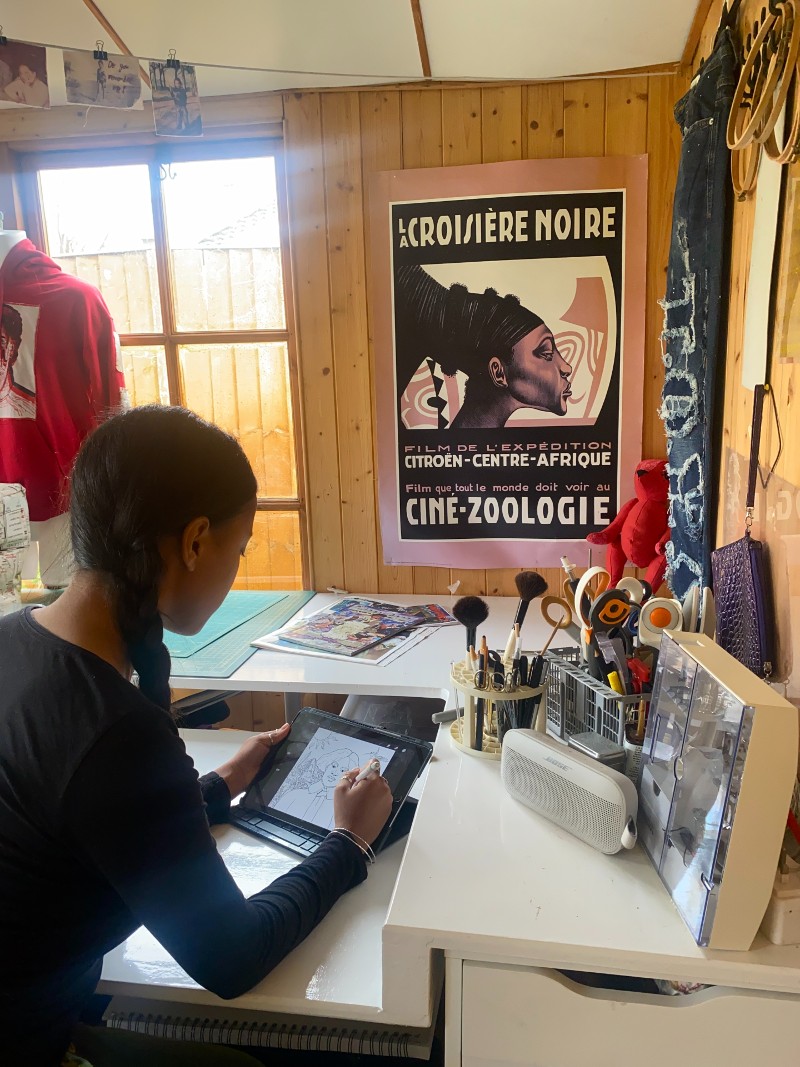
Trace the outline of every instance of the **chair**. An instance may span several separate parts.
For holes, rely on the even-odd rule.
[[[230,709],[225,699],[238,695],[240,691],[203,690],[184,697],[172,703],[171,710],[178,726],[182,728],[211,728],[229,717]]]
[[[407,698],[392,696],[351,695],[347,698],[340,714],[342,718],[353,720],[426,741],[435,741],[439,725],[431,721],[431,715],[444,709],[445,701],[440,698]]]

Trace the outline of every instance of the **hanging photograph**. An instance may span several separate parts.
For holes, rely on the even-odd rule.
[[[65,51],[63,56],[67,103],[126,109],[142,109],[141,80],[138,60],[128,56],[110,54],[104,59],[97,59],[91,51]]]
[[[202,136],[202,123],[195,71],[194,67],[181,64],[173,66],[166,62],[150,61],[150,70],[155,134],[164,136],[195,137]]]
[[[375,265],[377,417],[381,527],[387,563],[475,567],[557,566],[563,553],[585,562],[587,533],[605,527],[632,492],[633,468],[641,456],[646,228],[646,157],[530,161],[377,174],[372,199]]]
[[[38,108],[50,108],[45,47],[9,40],[0,49],[0,99],[11,101],[15,103]]]

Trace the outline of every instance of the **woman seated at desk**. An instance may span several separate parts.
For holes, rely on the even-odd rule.
[[[256,477],[236,440],[183,409],[150,407],[114,416],[87,438],[76,462],[71,485],[72,539],[77,572],[67,591],[51,607],[24,610],[0,620],[0,942],[4,948],[0,986],[0,1045],[5,1063],[34,1067],[60,1065],[70,1043],[96,1067],[115,1062],[114,1043],[134,1040],[131,1035],[83,1026],[78,1021],[99,980],[103,955],[143,923],[196,981],[223,998],[237,997],[255,985],[319,923],[340,895],[366,878],[365,854],[390,813],[391,795],[385,780],[374,774],[355,784],[353,774],[341,775],[334,790],[335,828],[314,855],[249,899],[244,899],[218,854],[208,825],[226,820],[232,798],[248,787],[272,744],[285,738],[288,725],[249,740],[229,763],[199,780],[170,716],[169,655],[162,641],[163,627],[184,634],[197,633],[230,589],[252,530],[256,501]],[[188,1062],[183,1044],[174,1049],[180,1063],[244,1064],[257,1062],[234,1051],[199,1046]],[[171,1065],[169,1042],[136,1036],[144,1063]]]

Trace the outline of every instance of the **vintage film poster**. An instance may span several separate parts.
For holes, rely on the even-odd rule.
[[[49,108],[50,103],[46,57],[46,47],[29,44],[19,41],[9,40],[0,49],[0,99],[32,107]]]
[[[63,50],[63,58],[67,103],[125,109],[142,109],[140,72],[138,60],[132,57],[108,53],[105,59],[96,59],[93,52]]]
[[[646,241],[646,156],[543,160],[380,173],[371,188],[375,321],[375,363],[381,528],[386,563],[474,568],[557,566],[563,553],[584,564],[588,558],[587,533],[605,527],[633,491],[633,469],[641,457]]]
[[[202,121],[195,67],[178,63],[175,67],[168,62],[150,61],[150,71],[155,135],[185,137],[202,137]]]

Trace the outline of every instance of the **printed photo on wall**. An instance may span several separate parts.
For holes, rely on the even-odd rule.
[[[386,562],[472,567],[553,566],[566,551],[578,561],[586,557],[585,535],[606,525],[631,490],[620,470],[631,471],[641,447],[646,221],[646,158],[528,161],[378,175],[372,191],[377,297],[376,372],[387,387],[377,391],[381,520]]]
[[[0,98],[15,103],[38,108],[50,108],[46,57],[46,48],[18,41],[8,40],[6,44],[0,47]]]
[[[150,61],[150,70],[155,134],[164,136],[195,137],[202,136],[202,122],[195,70],[193,66],[179,65],[174,67],[165,62]]]
[[[143,105],[141,99],[141,82],[138,59],[109,53],[106,59],[96,59],[91,51],[65,51],[63,56],[67,103],[126,109],[141,109]]]
[[[34,357],[34,347],[39,307],[3,303],[0,307],[0,419],[34,419],[36,415]]]

